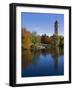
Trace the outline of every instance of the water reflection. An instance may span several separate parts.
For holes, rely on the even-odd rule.
[[[22,77],[29,77],[32,76],[30,77],[35,76],[49,76],[60,75],[64,75],[64,55],[63,48],[55,47],[51,47],[53,48],[38,50],[22,50]]]

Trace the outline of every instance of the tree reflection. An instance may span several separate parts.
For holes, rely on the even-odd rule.
[[[60,52],[59,47],[52,47],[53,49],[52,53],[52,57],[54,62],[54,66],[55,70],[58,70],[58,66],[59,56],[61,55]]]
[[[22,68],[24,68],[28,66],[32,61],[33,53],[29,50],[23,50],[22,53]]]
[[[37,64],[39,60],[39,57],[41,53],[40,54],[40,50],[34,50],[36,51],[31,51],[33,52],[32,63],[33,64]]]
[[[59,56],[63,55],[63,48],[53,46],[53,47],[47,49],[37,50],[22,50],[22,68],[26,68],[28,65],[33,64],[37,64],[38,63],[40,59],[39,60],[40,56],[40,55],[45,56],[50,54],[51,55],[53,59],[55,71],[56,69],[57,71],[58,67]],[[48,57],[48,59],[49,59],[49,58]]]
[[[23,50],[22,53],[22,68],[26,68],[29,64],[34,64],[38,63],[39,58],[40,54],[40,51],[36,51],[28,50]]]

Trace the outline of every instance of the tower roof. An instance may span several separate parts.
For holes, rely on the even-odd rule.
[[[58,21],[56,19],[55,24],[58,24]]]

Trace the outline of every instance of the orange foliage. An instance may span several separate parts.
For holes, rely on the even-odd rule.
[[[22,47],[25,49],[30,49],[31,45],[32,45],[31,38],[31,33],[29,31],[28,32],[26,28],[22,28]]]

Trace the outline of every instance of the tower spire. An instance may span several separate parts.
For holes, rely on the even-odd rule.
[[[54,33],[56,35],[58,35],[58,21],[56,20],[54,24],[54,30],[55,28]]]

